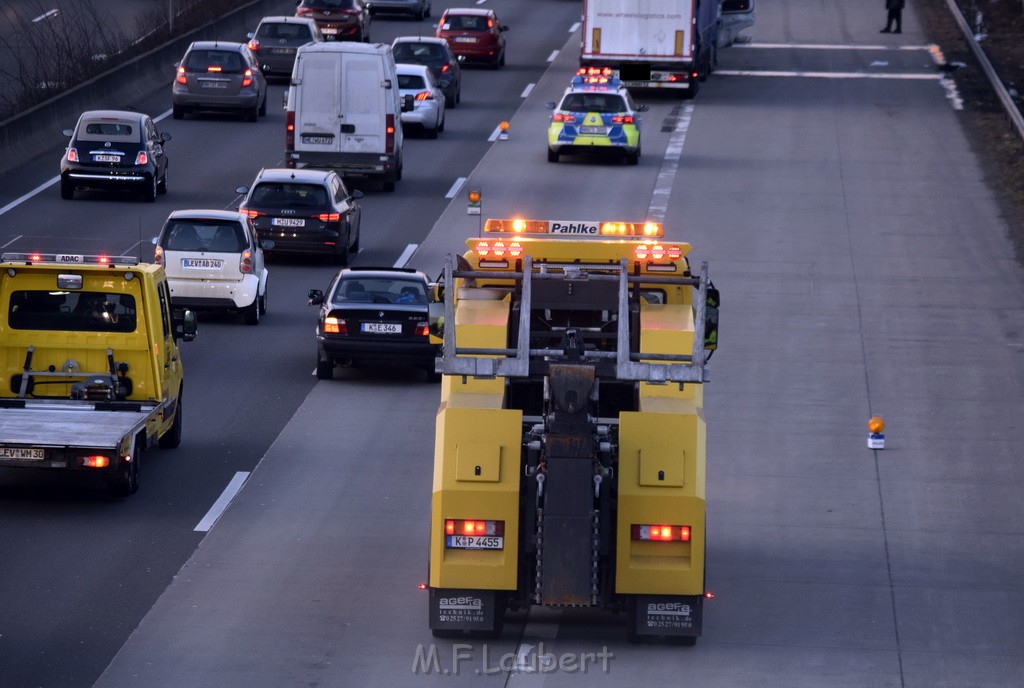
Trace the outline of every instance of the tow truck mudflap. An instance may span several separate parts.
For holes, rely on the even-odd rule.
[[[632,631],[638,636],[700,636],[702,631],[703,596],[655,595],[634,595],[630,601],[631,613],[627,622],[633,624]]]
[[[499,605],[499,600],[504,601],[510,591],[479,590],[475,589],[449,589],[429,588],[429,627],[435,631],[467,631],[490,632],[500,629],[504,612],[504,604]]]

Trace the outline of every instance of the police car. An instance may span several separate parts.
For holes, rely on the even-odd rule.
[[[638,113],[647,111],[647,105],[636,105],[629,93],[610,69],[581,68],[558,104],[548,102],[547,107],[554,110],[548,130],[548,162],[558,162],[561,154],[613,154],[623,156],[628,164],[635,165],[639,163],[641,152],[641,119]]]

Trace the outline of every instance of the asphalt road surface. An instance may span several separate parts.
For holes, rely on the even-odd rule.
[[[879,39],[877,8],[793,0],[761,5],[752,44],[722,52],[720,69],[695,102],[644,96],[643,159],[638,167],[581,159],[545,162],[546,102],[557,99],[575,68],[579,3],[560,0],[486,0],[510,27],[507,68],[466,70],[462,102],[438,140],[408,138],[405,177],[391,195],[367,186],[359,266],[407,262],[432,274],[479,226],[465,211],[465,188],[482,189],[484,217],[528,216],[553,219],[663,219],[669,239],[691,242],[695,261],[707,260],[723,298],[721,337],[705,399],[708,428],[708,588],[704,634],[694,648],[627,644],[622,619],[588,610],[537,610],[510,616],[501,639],[484,642],[435,641],[426,626],[425,579],[436,385],[404,369],[341,370],[333,381],[314,380],[313,310],[305,306],[306,289],[326,286],[332,267],[302,260],[272,261],[269,316],[255,329],[231,317],[203,317],[199,338],[186,349],[185,438],[180,448],[148,453],[139,493],[127,501],[108,501],[101,489],[43,475],[0,473],[0,666],[5,686],[239,686],[615,685],[772,686],[1015,686],[1024,683],[1024,528],[1018,502],[1022,484],[1022,280],[996,203],[911,9],[904,15],[904,34]],[[0,214],[0,248],[136,251],[175,207],[233,207],[233,188],[281,161],[284,112],[273,109],[256,125],[225,118],[160,122],[172,134],[169,194],[152,206],[103,194],[66,203],[52,185]],[[54,178],[59,153],[0,179],[0,209]],[[229,484],[246,480],[209,533],[194,530]],[[376,20],[374,39],[413,32],[430,22]],[[868,450],[866,421],[877,413],[888,422],[885,450]],[[170,93],[158,92],[143,110],[167,113]],[[510,140],[491,142],[502,119],[511,121]]]

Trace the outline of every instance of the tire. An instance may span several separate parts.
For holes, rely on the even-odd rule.
[[[425,129],[426,134],[427,138],[432,139],[437,139],[440,125],[438,123],[434,128]]]
[[[182,120],[184,117],[184,107],[179,105],[172,105],[172,115],[173,119],[178,120]]]
[[[111,479],[108,485],[108,492],[112,497],[124,499],[138,492],[141,469],[141,463],[143,451],[137,442],[134,455],[131,462],[123,468],[118,477]]]
[[[62,200],[74,200],[75,186],[69,179],[61,177],[60,192]]]
[[[267,311],[268,303],[269,287],[269,283],[266,283],[264,289],[264,294],[260,297],[258,297],[259,305],[260,315],[266,315]]]
[[[455,102],[457,103],[461,103],[461,78],[460,78],[457,89],[456,94]]]
[[[177,448],[180,444],[182,436],[183,413],[182,398],[181,399],[182,392],[179,388],[179,396],[176,404],[174,418],[171,428],[165,434],[159,438],[158,443],[161,448]]]
[[[258,121],[259,111],[259,104],[257,103],[251,110],[246,113],[245,118],[248,122],[252,123]]]
[[[152,203],[156,201],[157,193],[158,193],[156,176],[154,171],[154,175],[150,179],[146,186],[142,191],[142,197],[145,202]]]
[[[356,231],[355,239],[354,240],[349,248],[350,253],[354,254],[359,252],[360,248],[360,241],[361,235],[360,226],[357,226]]]
[[[549,148],[547,152],[547,158],[549,163],[558,163],[560,157],[559,152],[553,151]]]
[[[266,116],[267,112],[267,106],[268,94],[264,93],[263,99],[258,111],[258,116]]]
[[[626,163],[629,165],[638,165],[640,160],[641,154],[641,150],[639,144],[635,152],[629,153],[626,154]]]
[[[498,63],[498,67],[504,67],[506,62],[506,54],[504,49],[501,54],[500,59]]]
[[[444,113],[442,110],[441,119],[441,120],[438,126],[437,131],[438,132],[444,132],[446,124],[445,119]]]
[[[158,181],[156,189],[158,194],[165,195],[167,192],[167,171],[165,170],[164,176]]]
[[[245,325],[255,326],[260,323],[261,310],[260,304],[261,298],[257,295],[252,304],[242,309]]]
[[[316,376],[318,380],[331,380],[334,376],[334,364],[333,360],[324,361],[317,352]]]
[[[430,18],[431,16],[431,6],[428,4],[425,8],[423,15],[424,18]]]

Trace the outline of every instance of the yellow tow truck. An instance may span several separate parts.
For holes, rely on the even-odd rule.
[[[645,222],[490,220],[480,238],[470,238],[464,255],[448,255],[439,288],[444,297],[432,311],[432,330],[444,340],[436,371],[443,374],[435,442],[429,566],[429,626],[436,637],[500,634],[506,610],[540,607],[594,607],[625,614],[629,640],[655,636],[690,645],[700,636],[705,588],[705,431],[702,384],[708,380],[707,362],[717,345],[718,293],[709,280],[706,262],[695,275],[689,267],[689,244],[665,241],[661,224]]]

